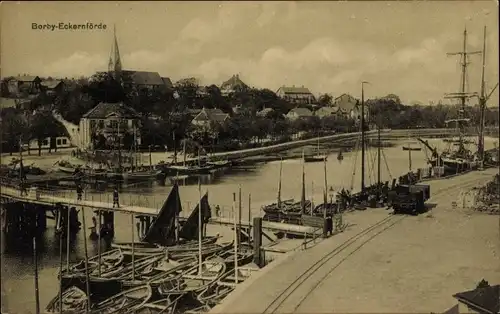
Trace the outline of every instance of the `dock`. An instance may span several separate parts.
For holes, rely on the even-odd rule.
[[[120,207],[113,207],[113,203],[90,200],[79,200],[72,198],[57,196],[44,193],[38,190],[28,190],[28,195],[21,196],[20,190],[10,187],[1,185],[0,196],[3,204],[12,203],[20,203],[53,208],[60,206],[63,208],[85,208],[110,213],[120,213],[133,215],[140,219],[145,218],[149,221],[148,226],[152,219],[157,216],[160,208],[153,208],[121,204]],[[272,232],[281,232],[287,234],[312,236],[318,232],[316,228],[305,226],[283,223],[263,221],[261,228]],[[215,225],[233,226],[234,222],[231,218],[212,217],[208,223]],[[253,222],[241,221],[240,225],[243,229],[253,227]]]

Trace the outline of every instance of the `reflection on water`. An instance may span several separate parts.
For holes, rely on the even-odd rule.
[[[210,204],[219,204],[223,214],[228,212],[232,205],[232,195],[241,185],[244,208],[251,193],[251,216],[262,215],[260,206],[276,201],[277,195],[280,160],[240,169],[233,169],[201,177],[203,192],[208,191]],[[2,312],[34,312],[35,306],[33,279],[33,261],[31,240],[18,241],[2,237],[2,302],[5,307]],[[54,233],[54,221],[49,220],[48,229],[38,241],[40,277],[40,300],[44,307],[57,292],[58,286],[57,272],[59,266],[59,239]],[[338,191],[343,188],[356,190],[360,189],[360,151],[344,152],[344,161],[337,160],[337,151],[330,151],[327,163],[327,175],[328,185]],[[120,194],[121,202],[159,209],[170,191],[173,182],[167,180],[166,185],[162,186],[156,183],[139,184],[131,186]],[[402,151],[402,144],[392,147],[384,148],[381,166],[381,176],[383,181],[397,177],[408,171],[408,151]],[[300,198],[302,171],[302,164],[300,159],[283,160],[282,199]],[[324,166],[322,162],[305,164],[307,198],[321,201],[324,187]],[[199,200],[198,177],[181,179],[179,183],[183,210],[181,215],[187,216]],[[116,231],[115,241],[130,241],[132,225],[130,221],[130,216],[116,213],[115,218]],[[366,156],[366,185],[376,182],[377,165],[376,158],[377,148],[368,148]],[[81,231],[71,244],[70,257],[73,262],[84,257],[83,232]],[[84,197],[98,201],[112,201],[112,190],[103,191],[87,190]],[[412,164],[414,169],[427,166],[425,155],[427,150],[412,152]],[[97,254],[97,243],[88,240],[89,255]],[[86,209],[86,226],[91,227],[93,213]],[[430,144],[440,147],[447,146],[441,140],[431,139]],[[493,148],[493,139],[486,139],[486,149]],[[242,220],[248,219],[248,212],[244,210]],[[102,242],[102,249],[109,245]],[[65,240],[63,246],[65,252]]]

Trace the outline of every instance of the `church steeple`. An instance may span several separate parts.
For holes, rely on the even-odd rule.
[[[119,50],[117,38],[116,33],[116,26],[114,26],[114,37],[111,50],[110,57],[108,65],[108,71],[117,73],[121,72],[122,68],[121,60]]]

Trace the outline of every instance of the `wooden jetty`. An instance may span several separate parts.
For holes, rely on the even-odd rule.
[[[114,234],[114,212],[134,215],[141,223],[141,228],[146,229],[151,223],[152,219],[158,215],[159,209],[121,204],[120,207],[113,207],[112,203],[87,200],[81,200],[47,194],[35,189],[28,191],[28,195],[21,195],[20,190],[12,187],[1,186],[0,197],[3,204],[21,203],[29,206],[24,206],[27,208],[38,208],[42,207],[46,209],[67,212],[68,209],[85,208],[91,209],[102,214],[104,219],[103,225],[107,225],[110,229],[111,234]],[[288,234],[312,236],[315,232],[314,227],[289,224],[285,223],[262,221],[261,229]],[[226,218],[212,217],[208,223],[229,226],[233,226],[233,220]],[[241,222],[240,227],[244,229],[253,227],[253,222]]]

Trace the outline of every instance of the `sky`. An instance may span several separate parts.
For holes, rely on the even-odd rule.
[[[429,2],[373,1],[227,2],[5,2],[1,4],[0,52],[2,77],[26,73],[39,76],[70,77],[86,76],[107,69],[113,35],[113,24],[116,28],[123,68],[129,70],[155,71],[175,81],[187,77],[197,77],[201,84],[220,84],[234,74],[239,74],[241,79],[250,86],[275,90],[284,85],[308,87],[314,94],[329,93],[335,97],[347,92],[360,98],[362,81],[370,82],[365,88],[366,98],[372,98],[394,93],[407,103],[437,101],[446,93],[458,91],[460,80],[459,57],[445,54],[462,50],[464,28],[468,31],[468,50],[482,50],[483,27],[487,26],[486,82],[490,90],[498,81],[498,1],[435,1]],[[107,30],[44,30],[32,29],[32,24],[57,24],[61,22],[79,24],[88,22],[107,24]],[[473,55],[470,60],[469,87],[470,91],[480,91],[481,55]],[[492,97],[498,99],[498,90]]]

